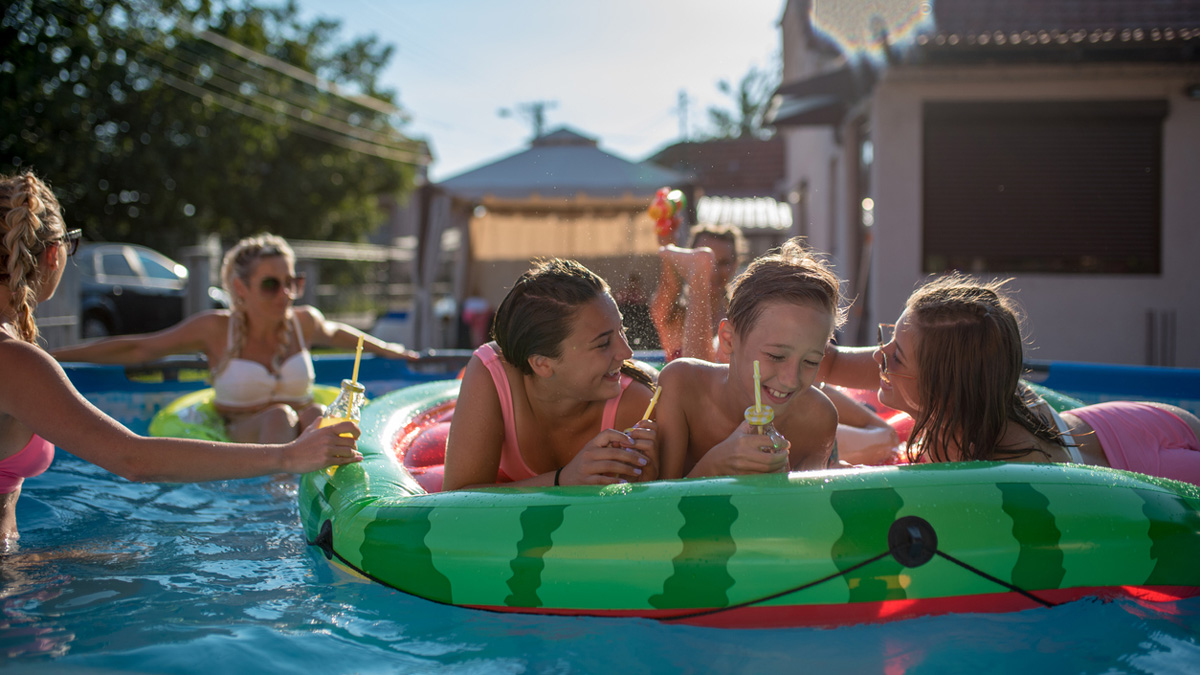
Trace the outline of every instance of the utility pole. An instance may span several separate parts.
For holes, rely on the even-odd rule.
[[[545,123],[545,111],[556,106],[558,101],[534,101],[518,104],[512,108],[501,108],[498,112],[499,117],[510,117],[519,115],[526,118],[531,122],[535,140],[543,135]]]
[[[679,131],[682,141],[688,141],[688,124],[687,120],[688,104],[688,96],[685,89],[678,92],[678,103],[675,109],[679,116]]]

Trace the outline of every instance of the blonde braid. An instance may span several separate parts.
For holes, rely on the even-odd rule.
[[[277,330],[277,337],[279,344],[272,359],[272,371],[278,372],[288,351],[292,336],[293,330],[293,310],[290,306],[285,315],[284,320]]]
[[[220,363],[211,370],[215,374],[224,369],[232,359],[240,356],[245,345],[248,328],[248,317],[242,301],[235,291],[234,279],[239,279],[247,286],[255,267],[261,259],[281,255],[294,265],[294,253],[283,238],[268,233],[241,240],[224,255],[221,270],[222,285],[233,299],[234,303],[231,314],[233,341]],[[289,347],[292,330],[292,311],[290,307],[282,326],[278,327],[277,336],[280,342],[272,361],[272,369],[277,372]]]
[[[231,360],[241,354],[245,344],[247,331],[247,325],[246,312],[243,301],[235,295],[231,294],[233,298],[233,304],[230,315],[232,341],[221,360],[216,366],[210,369],[213,374],[219,373],[228,365]]]
[[[7,287],[15,314],[14,318],[19,338],[30,343],[36,343],[38,331],[34,316],[43,279],[38,273],[37,258],[48,246],[48,242],[65,232],[60,204],[49,187],[30,171],[20,175],[0,177],[0,210],[3,234],[0,238],[0,256],[4,262],[0,278]]]

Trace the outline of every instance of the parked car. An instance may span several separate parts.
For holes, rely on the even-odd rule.
[[[186,267],[157,251],[143,246],[123,243],[84,243],[75,258],[80,274],[80,334],[84,339],[113,335],[158,331],[183,320],[187,290],[188,272]],[[224,290],[217,287],[210,287],[207,292],[213,308],[228,308],[229,300]]]

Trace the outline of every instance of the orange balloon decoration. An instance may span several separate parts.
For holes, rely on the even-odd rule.
[[[681,190],[673,190],[667,186],[658,190],[648,210],[648,215],[655,221],[657,234],[662,237],[670,236],[682,222],[683,211],[686,207],[686,199]]]

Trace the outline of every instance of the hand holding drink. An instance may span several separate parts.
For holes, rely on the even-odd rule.
[[[363,345],[363,337],[360,335],[358,343],[352,378],[342,381],[340,394],[326,409],[319,423],[319,428],[333,425],[344,421],[352,421],[357,424],[360,422],[362,407],[365,401],[365,387],[357,382],[357,377]],[[337,467],[331,467],[327,470],[331,476]],[[350,434],[340,434],[344,437],[350,437]]]
[[[761,379],[759,363],[756,359],[753,363],[754,381],[755,405],[748,407],[743,414],[751,434],[768,436],[772,444],[772,451],[764,447],[764,452],[784,450],[789,446],[788,442],[776,429],[773,424],[774,412],[773,407],[762,405],[761,400]]]

